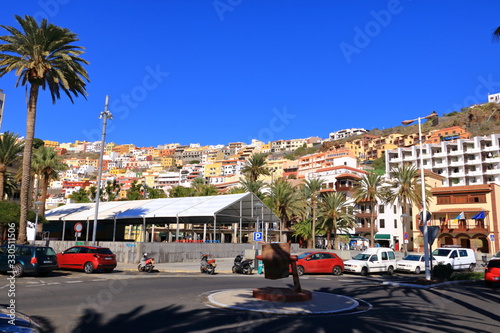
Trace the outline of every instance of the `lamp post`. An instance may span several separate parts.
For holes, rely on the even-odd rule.
[[[100,186],[102,175],[102,169],[105,140],[106,132],[107,119],[114,119],[110,111],[108,111],[108,105],[109,97],[110,96],[106,95],[105,104],[105,111],[101,112],[99,118],[103,120],[102,135],[99,164],[98,167],[99,168],[98,173],[97,183],[96,200],[93,228],[92,241],[93,245],[97,245],[96,242],[96,236],[98,216],[99,209],[100,191]]]
[[[36,241],[37,232],[38,224],[39,212],[40,208],[43,203],[44,202],[39,201],[35,201],[37,202],[34,202],[35,208],[35,213],[36,215],[35,220],[34,237],[34,241]]]
[[[421,126],[421,119],[430,119],[437,116],[437,114],[434,110],[430,115],[423,117],[419,117],[415,119],[411,120],[407,120],[402,122],[403,125],[408,125],[418,120],[419,137],[420,155],[420,168],[421,178],[422,212],[423,227],[424,249],[425,271],[425,277],[427,281],[431,279],[430,265],[429,254],[428,239],[427,216],[426,201],[425,188],[425,183],[423,161],[423,144]]]

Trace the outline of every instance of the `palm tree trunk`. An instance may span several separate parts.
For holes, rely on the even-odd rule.
[[[371,237],[370,242],[370,246],[373,247],[374,247],[374,206],[372,202],[370,205],[370,222],[371,220],[370,227],[370,235]]]
[[[30,177],[31,165],[32,149],[35,130],[36,115],[37,97],[38,99],[39,86],[35,84],[31,84],[29,95],[28,109],[27,113],[26,132],[22,165],[22,179],[20,201],[21,205],[20,210],[20,216],[18,236],[17,242],[23,244],[27,242],[27,218],[29,206],[31,175]]]
[[[312,243],[312,248],[316,249],[316,244],[315,240],[316,236],[315,230],[316,228],[316,201],[313,197],[312,204],[313,204],[312,211],[312,228],[311,233]]]
[[[4,184],[5,172],[6,168],[4,166],[0,166],[0,201],[3,201],[4,199]]]
[[[331,249],[331,231],[332,231],[331,229],[327,229],[327,249]]]
[[[49,183],[49,175],[45,174],[42,177],[42,189],[41,200],[42,204],[40,208],[39,214],[44,217],[46,201]]]

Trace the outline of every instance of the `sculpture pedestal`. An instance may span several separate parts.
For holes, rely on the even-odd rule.
[[[310,291],[306,290],[302,290],[298,292],[288,288],[277,288],[268,287],[262,288],[253,289],[253,297],[262,300],[278,302],[303,302],[308,301],[312,299],[312,295]]]

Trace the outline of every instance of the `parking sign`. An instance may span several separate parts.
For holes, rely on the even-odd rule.
[[[262,241],[263,241],[263,233],[261,232],[254,232],[253,235],[253,240],[257,242]]]

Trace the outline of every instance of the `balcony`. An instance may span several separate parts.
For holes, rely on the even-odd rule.
[[[440,222],[434,219],[431,224],[433,226],[440,226],[440,233],[456,233],[460,232],[475,233],[490,233],[489,225],[485,222],[480,220],[459,220],[461,221],[454,220],[450,220],[447,222],[438,223]]]
[[[370,225],[370,223],[357,223],[357,224],[355,228],[355,233],[367,233],[371,232]],[[378,228],[374,227],[374,232],[375,234],[378,230]]]

